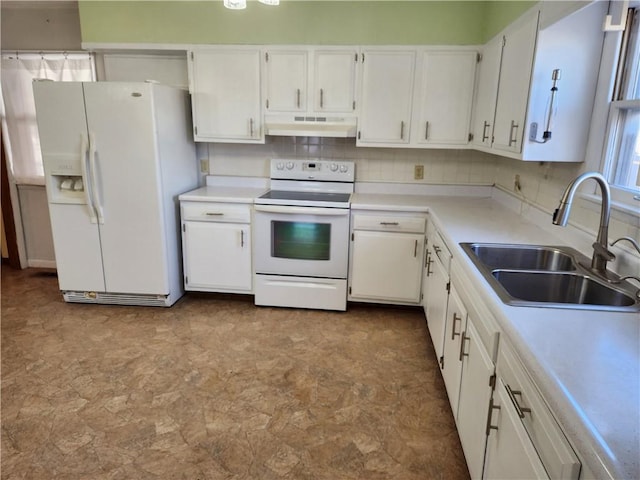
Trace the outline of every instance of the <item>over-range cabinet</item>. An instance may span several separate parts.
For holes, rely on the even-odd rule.
[[[40,82],[33,83],[60,290],[67,302],[75,302],[169,306],[183,295],[177,195],[195,187],[198,180],[195,165],[195,152],[190,129],[190,112],[187,94],[179,89],[148,83],[92,82]]]

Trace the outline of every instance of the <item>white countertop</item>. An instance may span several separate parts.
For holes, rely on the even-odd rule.
[[[502,302],[459,245],[460,242],[495,242],[577,246],[569,244],[563,227],[543,228],[491,198],[469,198],[398,195],[354,194],[352,209],[386,209],[397,211],[406,205],[405,211],[428,211],[444,238],[467,281],[483,293],[486,305],[518,354],[564,431],[596,478],[640,479],[640,314],[630,313],[507,306]]]
[[[490,190],[479,188],[473,193],[481,196],[435,196],[415,194],[403,195],[378,194],[369,188],[352,196],[351,209],[428,212],[442,234],[467,282],[477,291],[481,291],[485,304],[516,351],[566,434],[596,478],[640,479],[640,314],[630,313],[507,306],[503,303],[460,247],[459,242],[488,242],[568,245],[581,250],[579,245],[572,244],[567,228],[542,226],[530,219],[540,217],[531,211],[521,215],[487,195]],[[210,186],[180,195],[180,200],[253,203],[267,188]]]

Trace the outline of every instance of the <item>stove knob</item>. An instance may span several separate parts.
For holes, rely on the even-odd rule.
[[[340,167],[340,172],[345,173],[348,171],[348,165],[344,164],[341,164]]]
[[[338,164],[334,163],[333,163],[330,165],[330,169],[332,172],[336,172],[337,171],[339,167],[338,168]]]
[[[277,170],[283,170],[284,168],[284,163],[282,162],[278,162],[276,165]]]
[[[292,162],[287,162],[286,167],[288,170],[292,170],[294,167],[294,163]]]

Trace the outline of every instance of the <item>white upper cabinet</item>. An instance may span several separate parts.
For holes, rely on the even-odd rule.
[[[411,115],[412,109],[416,51],[412,49],[363,49],[363,56],[361,92],[361,105],[359,111],[359,125],[356,145],[361,146],[400,146],[409,144]]]
[[[192,95],[192,105],[194,136],[195,141],[216,142],[255,143],[264,143],[264,132],[262,126],[261,91],[260,84],[260,50],[251,48],[228,48],[220,47],[191,51],[189,57],[190,91]]]
[[[421,146],[440,147],[467,145],[469,141],[470,123],[477,56],[477,51],[449,51],[427,50],[420,53],[419,58],[420,67],[417,72],[416,85],[420,86],[416,90],[414,106],[414,117],[412,123],[411,141]]]
[[[265,86],[265,111],[269,113],[286,113],[290,112],[311,113],[331,113],[354,114],[356,98],[356,84],[358,60],[358,49],[354,47],[325,47],[321,48],[307,47],[273,47],[266,50],[264,56]]]
[[[481,54],[481,60],[478,67],[478,73],[475,94],[475,101],[472,125],[472,144],[490,148],[492,144],[493,125],[495,113],[498,80],[500,72],[500,63],[502,51],[502,35],[494,38],[483,47]]]
[[[473,143],[477,148],[520,160],[537,161],[582,162],[585,156],[603,41],[602,25],[606,14],[607,2],[592,2],[562,19],[552,18],[554,7],[549,1],[540,4],[528,11],[484,46],[475,98],[473,120]]]
[[[354,48],[344,48],[342,49],[323,49],[314,51],[313,102],[313,110],[317,112],[348,113],[354,113],[356,106],[356,84],[358,68],[358,50]]]
[[[308,52],[304,50],[282,50],[270,49],[264,52],[265,66],[265,82],[266,110],[272,112],[306,112],[308,89]]]
[[[519,153],[522,148],[523,135],[528,97],[528,87],[530,83],[533,57],[538,26],[538,11],[533,11],[522,17],[508,28],[503,37],[502,57],[493,134],[493,145],[495,149]]]

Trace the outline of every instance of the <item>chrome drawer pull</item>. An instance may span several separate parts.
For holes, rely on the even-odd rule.
[[[521,407],[519,403],[515,397],[518,396],[522,397],[522,392],[518,390],[512,390],[508,383],[506,386],[507,392],[517,412],[518,416],[522,419],[525,417],[524,413],[531,413],[531,409],[526,407]]]
[[[389,226],[397,226],[400,224],[397,222],[380,222],[380,225]]]
[[[210,216],[224,216],[224,213],[222,212],[206,212],[205,215]]]
[[[452,333],[451,340],[455,340],[455,336],[459,336],[461,334],[455,332],[456,322],[456,321],[460,320],[461,322],[462,318],[459,316],[458,316],[454,311],[453,316]]]
[[[498,405],[494,405],[493,398],[490,399],[490,400],[488,412],[487,417],[486,431],[486,435],[489,436],[490,432],[490,430],[498,430],[498,426],[491,425],[492,415],[493,410],[499,410],[502,408]]]

